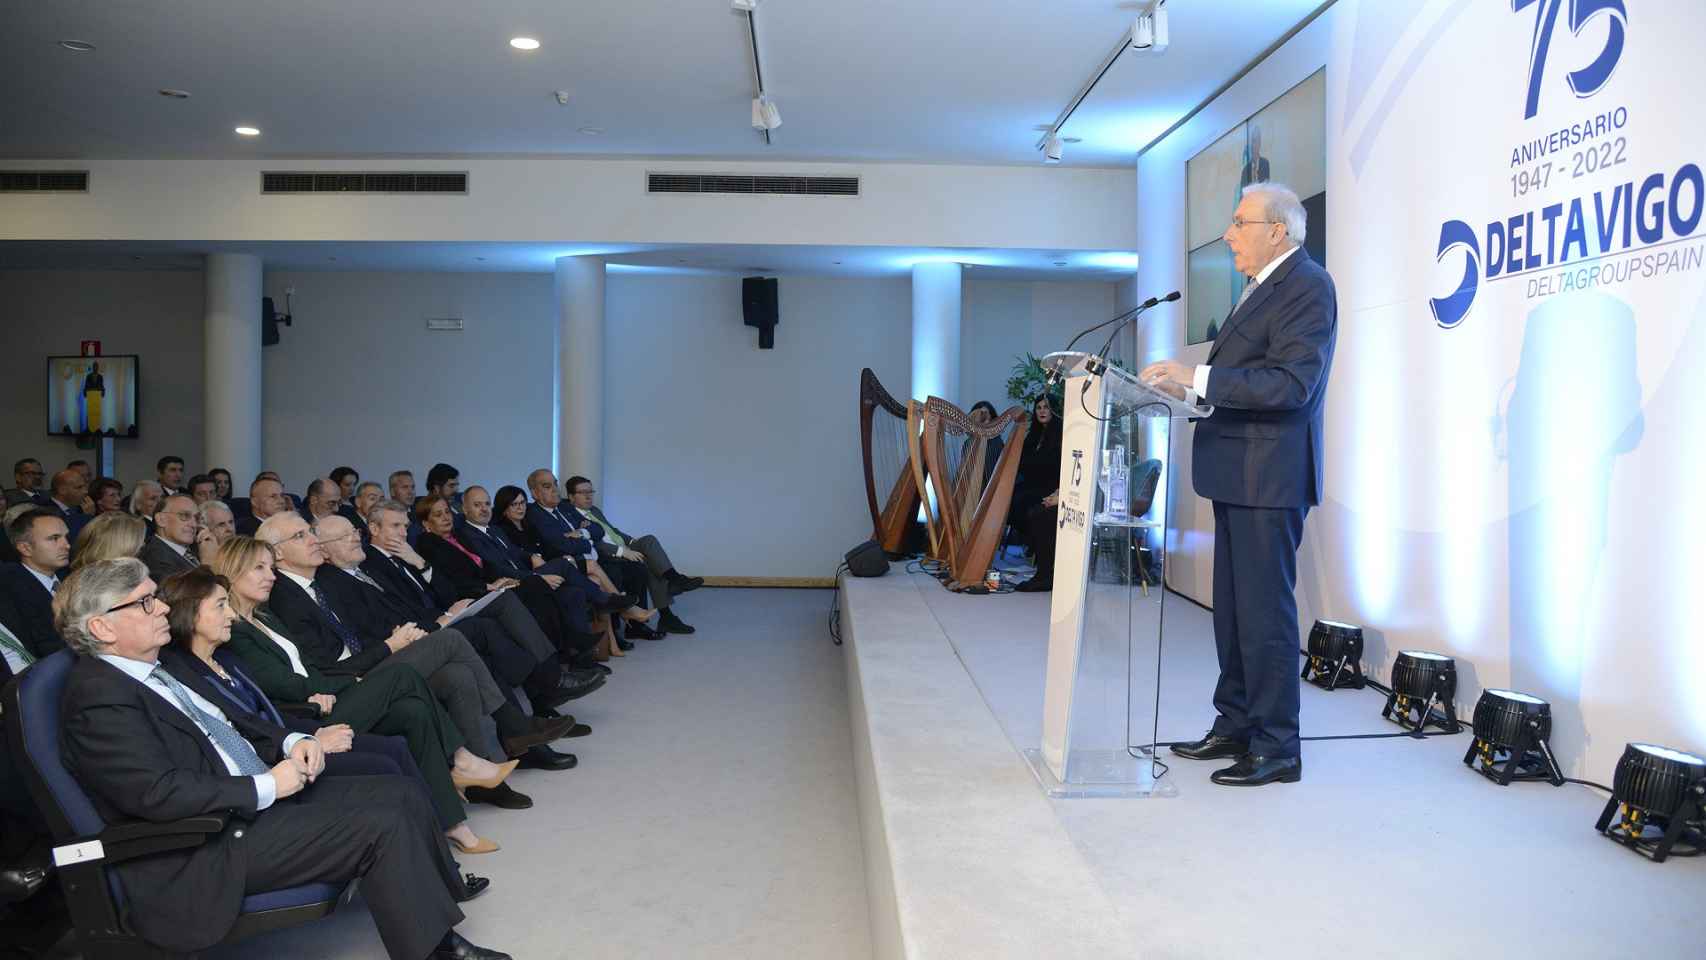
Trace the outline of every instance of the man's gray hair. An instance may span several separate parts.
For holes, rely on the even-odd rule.
[[[260,540],[270,545],[275,545],[284,538],[280,533],[280,528],[292,520],[307,522],[302,516],[294,511],[286,510],[272,515],[261,522],[257,528],[255,537]]]
[[[359,496],[362,491],[368,488],[372,488],[383,493],[385,490],[384,486],[374,481],[369,480],[360,482],[355,491],[355,495]]]
[[[384,499],[371,506],[366,519],[370,522],[375,522],[379,514],[386,512],[395,512],[403,515],[406,521],[412,517],[412,511],[410,507],[394,499]]]
[[[89,629],[89,621],[108,612],[150,576],[144,563],[136,558],[124,557],[91,563],[73,572],[54,594],[55,626],[60,636],[75,653],[85,656],[99,655],[107,645],[95,637]]]
[[[141,498],[146,491],[151,490],[164,496],[164,489],[160,484],[151,480],[144,480],[138,482],[131,495],[128,502],[128,510],[132,515],[136,515],[142,501]]]
[[[1283,185],[1270,182],[1252,183],[1243,188],[1241,196],[1256,196],[1263,202],[1264,219],[1284,224],[1291,240],[1300,246],[1305,242],[1307,231],[1307,214],[1295,191]]]
[[[234,517],[234,513],[228,504],[220,500],[215,499],[204,502],[197,507],[197,518],[200,525],[205,528],[211,525],[210,512],[217,510],[221,510]]]

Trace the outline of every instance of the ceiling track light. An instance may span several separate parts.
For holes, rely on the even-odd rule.
[[[755,129],[767,132],[776,129],[782,124],[778,108],[775,103],[766,96],[755,97],[751,102],[751,124]]]
[[[1150,12],[1139,13],[1136,17],[1130,36],[1130,45],[1132,49],[1159,55],[1165,52],[1169,45],[1168,15],[1163,6],[1158,6]]]
[[[517,36],[511,39],[508,43],[512,48],[523,51],[533,51],[539,49],[541,45],[538,40],[530,37]]]
[[[772,144],[771,131],[782,125],[779,110],[766,91],[762,69],[756,25],[756,9],[758,0],[731,0],[733,10],[744,15],[747,23],[753,70],[754,96],[751,103],[751,126],[762,133],[767,145]]]
[[[1048,164],[1057,164],[1061,162],[1063,151],[1061,138],[1055,134],[1051,133],[1044,137],[1043,148],[1044,162]]]
[[[1059,160],[1049,158],[1046,152],[1049,137],[1056,135],[1126,50],[1138,49],[1144,52],[1159,54],[1167,48],[1169,42],[1167,21],[1164,6],[1166,0],[1150,0],[1149,5],[1139,13],[1133,27],[1124,33],[1092,74],[1090,78],[1069,101],[1067,105],[1052,124],[1047,125],[1045,134],[1036,144],[1035,149],[1045,152],[1045,162],[1053,163]],[[1140,38],[1143,42],[1142,46],[1137,45]]]

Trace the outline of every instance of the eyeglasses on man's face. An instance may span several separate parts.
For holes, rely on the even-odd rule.
[[[286,545],[296,541],[304,541],[314,532],[309,528],[305,528],[292,535],[277,541],[269,543],[275,552],[282,548]]]
[[[172,517],[182,521],[187,522],[195,520],[197,516],[196,512],[192,511],[164,511],[161,515]]]
[[[153,615],[159,602],[157,594],[152,592],[136,600],[120,604],[106,610],[105,614],[111,614],[132,607],[140,607],[145,615]]]
[[[1235,216],[1231,221],[1231,227],[1234,229],[1240,229],[1246,225],[1255,224],[1270,224],[1279,223],[1282,221],[1266,220],[1246,220]]]

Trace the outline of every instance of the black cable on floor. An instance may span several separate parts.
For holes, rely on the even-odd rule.
[[[833,592],[832,605],[829,615],[829,633],[833,643],[838,646],[843,644],[840,629],[840,575],[849,568],[849,564],[844,560],[836,569],[833,579],[837,582]]]

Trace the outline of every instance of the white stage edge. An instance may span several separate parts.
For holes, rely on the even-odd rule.
[[[1140,953],[1136,939],[1123,928],[1118,911],[1074,845],[1024,760],[1013,748],[921,594],[920,584],[937,591],[936,582],[893,573],[877,579],[844,578],[842,619],[874,956],[881,960],[1134,957]]]

